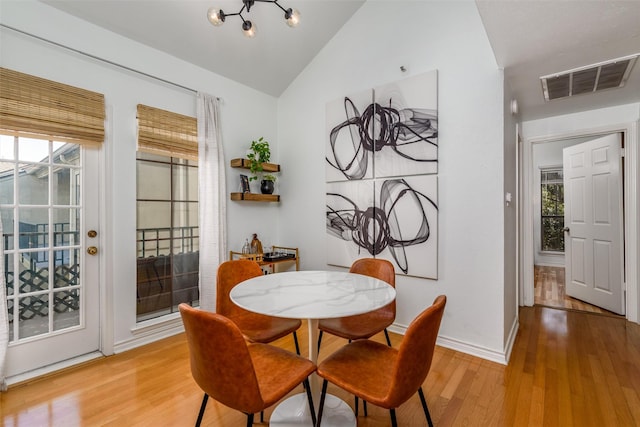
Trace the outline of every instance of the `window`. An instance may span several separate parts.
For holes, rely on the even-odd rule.
[[[175,312],[179,303],[186,302],[196,306],[199,302],[199,291],[198,287],[199,269],[198,178],[196,128],[195,119],[150,107],[138,106],[139,134],[137,161],[137,311],[137,320],[142,321]],[[182,125],[165,127],[173,120],[182,121]]]
[[[562,168],[549,168],[541,170],[541,250],[552,252],[564,252],[564,197],[563,174]]]

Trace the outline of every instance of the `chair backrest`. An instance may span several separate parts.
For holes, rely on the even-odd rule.
[[[231,408],[247,413],[259,412],[263,407],[263,401],[251,357],[244,338],[240,330],[233,322],[222,315],[193,308],[185,303],[181,303],[179,307],[186,333],[190,354],[190,363],[192,375],[195,381],[204,392],[217,401]]]
[[[373,277],[386,282],[395,288],[395,270],[392,263],[387,260],[371,258],[362,258],[355,261],[350,268],[349,272]],[[396,308],[396,304],[395,299],[390,303],[378,310],[383,311],[391,311],[395,318]]]
[[[403,403],[415,394],[424,381],[430,369],[440,325],[446,303],[446,296],[440,295],[435,299],[433,304],[417,316],[408,327],[400,345],[389,395],[387,401],[396,403],[392,407]]]
[[[216,312],[225,316],[229,316],[248,313],[247,311],[239,307],[232,302],[229,295],[231,291],[236,285],[245,280],[263,275],[262,268],[254,261],[241,259],[223,262],[218,268],[217,275]]]

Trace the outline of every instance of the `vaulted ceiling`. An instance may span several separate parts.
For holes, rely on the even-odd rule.
[[[213,27],[205,17],[210,7],[222,8],[227,14],[238,12],[242,6],[241,0],[130,0],[41,0],[49,5],[109,30],[274,96],[279,96],[337,32],[363,4],[366,0],[278,0],[285,8],[292,7],[301,11],[301,24],[293,30],[285,24],[282,11],[273,5],[256,2],[250,12],[250,20],[257,25],[258,33],[254,39],[243,37],[239,17],[229,17],[221,27]],[[640,60],[633,68],[625,87],[550,101],[543,99],[540,77],[640,52],[640,0],[617,1],[599,0],[563,1],[519,0],[475,0],[499,67],[505,69],[505,77],[520,105],[521,118],[525,120],[640,101]]]

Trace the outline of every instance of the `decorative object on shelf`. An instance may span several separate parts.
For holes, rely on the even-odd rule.
[[[271,154],[270,149],[269,142],[260,137],[257,141],[255,140],[251,142],[250,150],[247,154],[247,158],[249,159],[249,169],[251,173],[250,181],[257,180],[259,175],[263,174],[263,163],[270,161]]]
[[[248,176],[243,174],[241,174],[240,177],[241,181],[242,191],[244,193],[248,193],[250,192],[250,188]]]
[[[255,233],[254,232],[253,237],[251,243],[251,253],[257,254],[261,254],[263,253],[263,249],[261,241],[257,238],[257,234]]]
[[[276,179],[274,175],[269,175],[269,174],[263,176],[263,180],[261,182],[261,193],[264,194],[272,194],[274,191],[274,183]]]
[[[283,11],[286,22],[292,28],[297,26],[300,21],[300,14],[298,10],[290,8],[284,9],[278,2],[278,0],[242,0],[243,5],[239,12],[235,13],[226,13],[221,9],[215,8],[213,7],[208,9],[207,16],[210,23],[215,26],[221,26],[229,16],[239,16],[242,21],[242,30],[245,36],[249,38],[255,37],[257,28],[255,24],[249,20],[244,18],[243,12],[249,13],[251,8],[255,2],[261,2],[274,4]]]
[[[242,254],[247,254],[251,253],[251,248],[248,239],[246,239],[245,242],[242,247]]]

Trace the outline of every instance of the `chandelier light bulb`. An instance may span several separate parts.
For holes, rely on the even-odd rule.
[[[254,38],[256,34],[257,28],[255,24],[248,20],[247,20],[243,22],[242,27],[243,32],[246,37],[250,38]]]
[[[210,23],[215,26],[220,26],[224,23],[225,19],[225,15],[223,11],[220,9],[215,8],[211,7],[213,8],[209,8],[207,13],[207,17]]]
[[[285,13],[285,18],[287,23],[291,28],[295,27],[299,24],[300,20],[300,13],[297,9],[293,9],[289,8]]]

